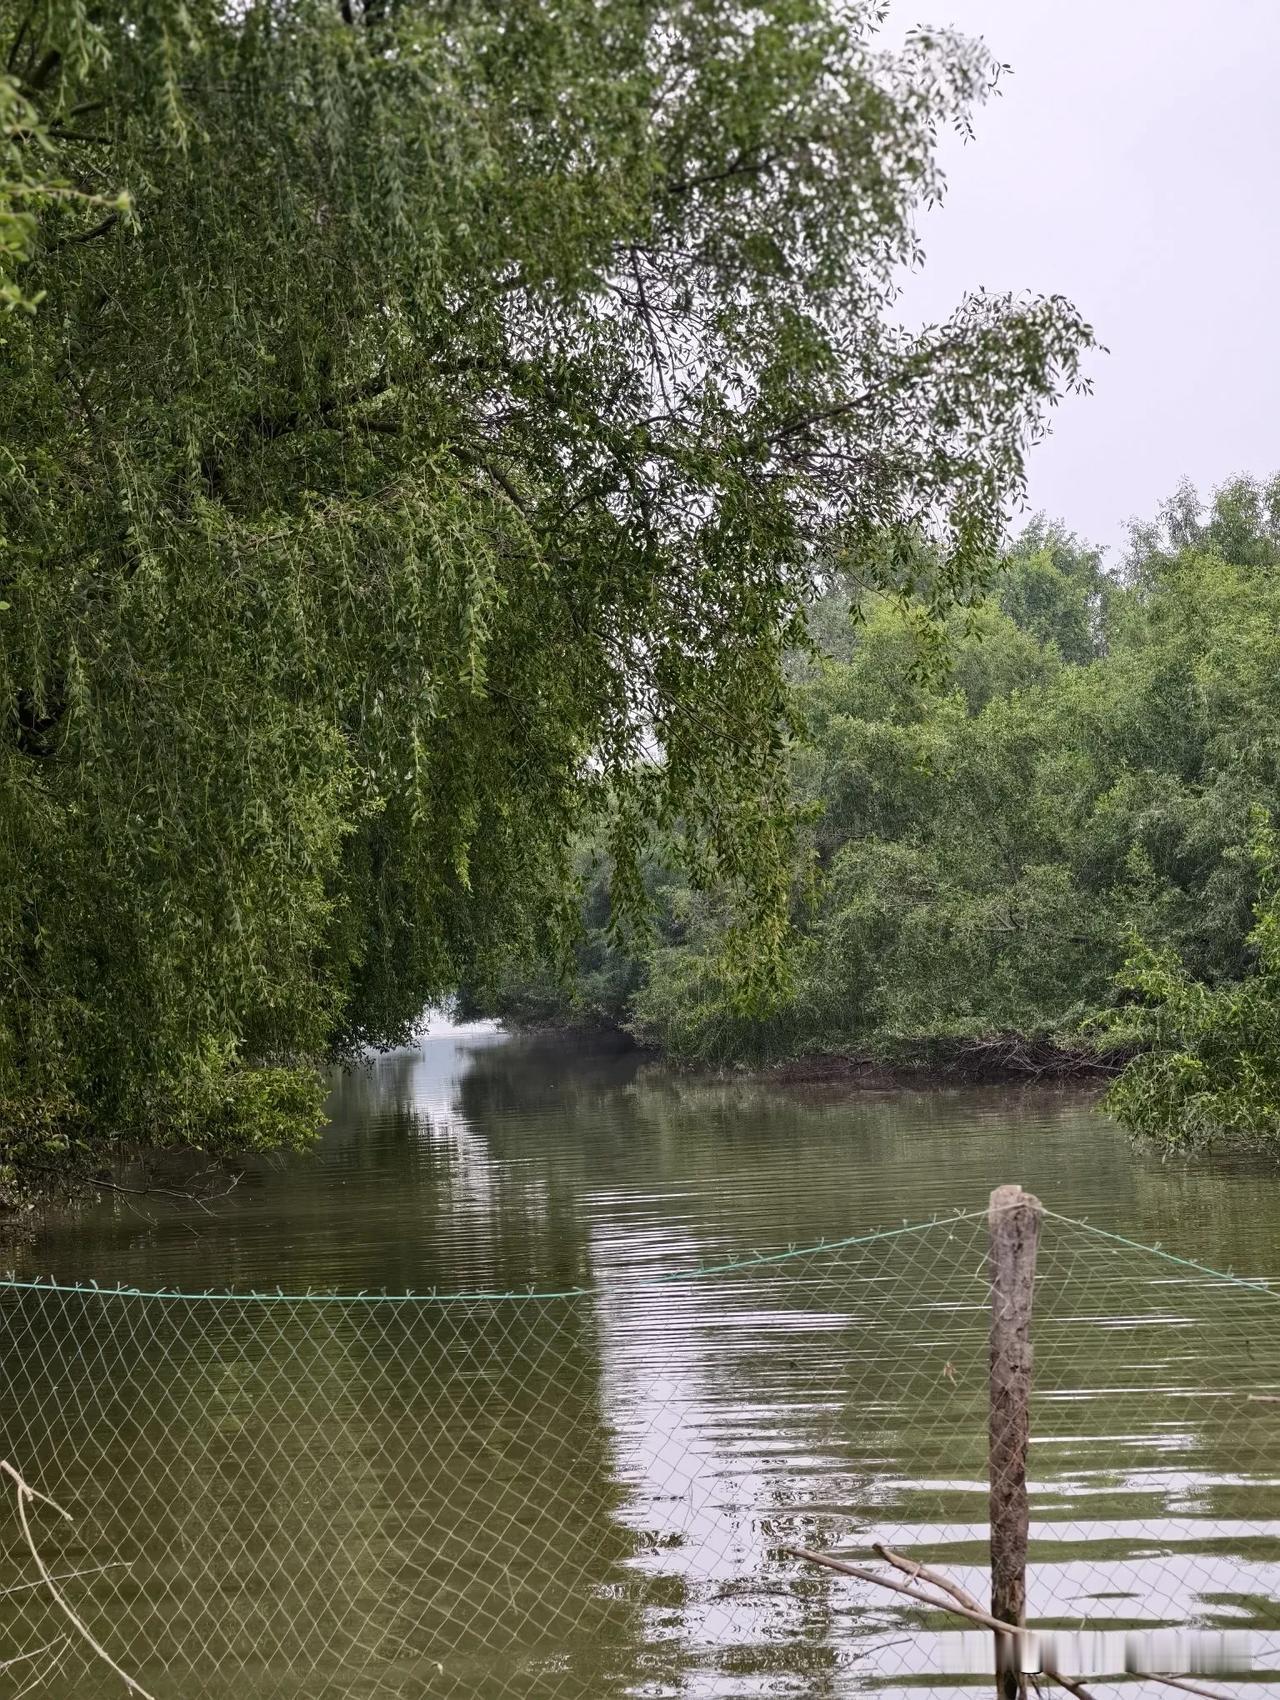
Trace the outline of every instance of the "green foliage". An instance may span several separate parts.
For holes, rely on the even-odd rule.
[[[239,1150],[267,1150],[310,1143],[324,1125],[325,1081],[312,1069],[263,1066],[236,1068],[236,1057],[207,1046],[195,1066],[187,1065],[181,1075],[152,1089],[151,1126],[164,1132],[166,1142],[225,1156]]]
[[[984,580],[1005,502],[1021,488],[1023,455],[1093,338],[1064,300],[970,296],[945,324],[908,333],[893,314],[898,269],[918,259],[912,217],[940,189],[934,139],[988,94],[996,66],[982,47],[949,33],[915,33],[896,55],[876,43],[877,6],[830,0],[580,0],[512,5],[286,0],[232,7],[164,0],[102,12],[75,0],[1,1],[0,228],[8,302],[39,308],[7,317],[0,403],[0,1094],[10,1103],[82,1105],[91,1139],[196,1137],[202,1116],[256,1139],[306,1130],[314,1105],[272,1074],[405,1037],[425,1007],[514,953],[562,954],[575,916],[573,842],[592,823],[609,850],[613,898],[635,908],[653,835],[674,838],[689,879],[726,892],[742,997],[759,996],[780,977],[796,840],[785,770],[792,715],[783,669],[830,559],[863,560],[892,593],[910,587],[922,533],[934,540],[926,599],[933,617]]]
[[[43,292],[29,296],[21,287],[16,274],[39,250],[40,213],[55,210],[59,204],[81,212],[104,208],[112,220],[126,219],[132,210],[128,193],[103,194],[51,174],[51,162],[59,142],[66,139],[65,127],[56,121],[49,128],[23,82],[0,70],[0,312],[35,311]],[[40,67],[34,66],[28,76],[33,78]]]
[[[1099,552],[1083,547],[1078,540],[1038,519],[1028,526],[1005,556],[996,595],[1000,607],[1018,627],[1045,645],[1052,643],[1063,660],[1076,663],[1089,662],[1100,652],[1112,587]]]
[[[1139,944],[1124,966],[1119,985],[1132,1001],[1110,1015],[1105,1027],[1123,1042],[1140,1047],[1140,1052],[1107,1096],[1108,1107],[1128,1128],[1171,1145],[1188,1145],[1226,1134],[1254,1142],[1277,1142],[1280,1133],[1280,845],[1265,812],[1255,810],[1251,849],[1262,887],[1247,942],[1255,963],[1242,980],[1212,987],[1191,977],[1174,951]]]
[[[314,1139],[325,1124],[323,1106],[328,1091],[323,1077],[313,1068],[235,1067],[235,1059],[209,1050],[174,1079],[153,1081],[145,1106],[146,1126],[153,1144],[177,1145],[221,1158],[245,1151],[303,1147]],[[63,1095],[28,1096],[0,1101],[0,1125],[4,1130],[3,1156],[0,1160],[0,1208],[17,1209],[50,1195],[71,1194],[94,1181],[109,1147],[84,1106]]]
[[[950,617],[950,676],[941,689],[913,668],[915,629],[902,610],[871,597],[850,621],[855,596],[846,585],[815,610],[815,624],[839,659],[794,663],[795,691],[809,738],[791,751],[791,793],[805,825],[793,868],[787,985],[768,1010],[743,1007],[725,970],[726,906],[693,894],[665,904],[655,945],[637,961],[638,980],[615,1014],[642,1037],[694,1061],[763,1061],[815,1051],[933,1059],[1010,1036],[1077,1054],[1089,1044],[1142,1052],[1111,1098],[1117,1114],[1133,1126],[1186,1139],[1220,1126],[1270,1128],[1277,1049],[1266,945],[1272,907],[1253,915],[1260,879],[1251,809],[1280,797],[1280,582],[1274,488],[1241,481],[1219,492],[1207,514],[1185,490],[1156,527],[1138,529],[1122,580],[1102,574],[1096,553],[1038,521],[1007,550],[988,605]],[[1135,934],[1149,947],[1125,969]]]
[[[28,163],[31,155],[24,141],[37,121],[34,109],[22,98],[19,87],[10,76],[0,75],[0,306],[8,310],[18,307],[33,311],[35,302],[21,292],[15,278],[16,270],[31,257],[35,245],[41,185],[31,173]]]
[[[92,1169],[92,1149],[85,1136],[83,1108],[68,1098],[51,1095],[37,1097],[29,1094],[19,1099],[0,1099],[0,1125],[6,1133],[0,1159],[0,1206],[15,1207],[25,1203],[34,1195],[54,1189],[54,1184],[61,1179],[68,1188],[83,1182]]]

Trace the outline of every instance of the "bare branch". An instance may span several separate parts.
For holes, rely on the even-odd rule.
[[[61,54],[57,49],[51,49],[44,56],[23,85],[28,92],[37,92],[45,86],[61,65]]]
[[[42,1688],[47,1681],[58,1669],[72,1640],[69,1635],[39,1651],[53,1651],[53,1656],[50,1661],[33,1675],[29,1681],[16,1691],[10,1700],[20,1700]]]
[[[683,194],[736,177],[757,175],[766,171],[782,157],[780,152],[767,152],[754,159],[740,155],[724,167],[685,178],[675,179],[666,186],[667,192],[674,195]]]
[[[129,1568],[129,1562],[122,1560],[75,1571],[60,1574],[53,1579],[60,1583],[85,1577],[98,1575],[115,1568]],[[6,1598],[14,1594],[42,1586],[42,1582],[34,1581],[15,1584],[0,1590],[0,1598]],[[0,1664],[0,1670],[4,1669],[6,1665]],[[21,1655],[25,1658],[33,1655]]]
[[[66,1521],[73,1521],[68,1513],[47,1496],[32,1488],[9,1461],[0,1459],[0,1473],[8,1476],[15,1486],[18,1517],[25,1542],[50,1597],[78,1634],[103,1663],[123,1681],[130,1693],[138,1696],[140,1700],[155,1700],[138,1682],[119,1666],[88,1628],[67,1600],[47,1566],[36,1544],[28,1516],[28,1505],[37,1502],[47,1505]]]
[[[1051,1666],[1046,1664],[1044,1673],[1051,1681],[1055,1682],[1077,1700],[1094,1700],[1093,1694],[1075,1679],[1064,1676]]]
[[[940,1599],[917,1589],[882,1576],[866,1568],[803,1548],[785,1548],[790,1555],[895,1592],[937,1610],[948,1611],[1001,1634],[1026,1638],[1036,1634],[1024,1626],[1007,1623],[984,1611],[968,1592],[944,1576],[877,1543],[873,1550],[888,1562],[916,1578],[927,1581],[945,1592],[951,1599]],[[1076,1678],[1065,1676],[1050,1664],[1045,1664],[1043,1673],[1078,1700],[1094,1700],[1094,1696]],[[1162,1678],[1201,1696],[1206,1700],[1230,1700],[1226,1697],[1172,1678]]]
[[[119,222],[120,216],[119,212],[113,212],[100,221],[97,225],[86,231],[69,236],[49,244],[47,251],[54,252],[66,247],[87,243],[106,234]]]
[[[134,1187],[105,1178],[95,1178],[91,1184],[94,1189],[128,1197],[161,1197],[184,1203],[194,1204],[206,1214],[214,1214],[208,1207],[211,1202],[218,1202],[230,1196],[242,1179],[242,1172],[237,1172],[222,1191],[210,1193],[199,1193],[195,1191],[164,1187],[150,1184]]]
[[[6,69],[10,74],[14,71],[18,54],[22,48],[31,19],[30,11],[22,22],[11,44],[6,61]]]
[[[983,1627],[1006,1633],[1026,1635],[1031,1632],[1023,1628],[1005,1623],[979,1608],[961,1607],[953,1594],[951,1599],[942,1599],[913,1587],[882,1576],[863,1566],[855,1565],[827,1554],[796,1547],[784,1548],[789,1555],[894,1592],[937,1610],[956,1613]]]
[[[455,442],[452,446],[459,458],[487,474],[521,513],[528,514],[528,505],[502,468],[470,446]]]
[[[927,1582],[951,1595],[966,1610],[980,1613],[983,1609],[978,1601],[964,1589],[942,1574],[879,1543],[874,1543],[873,1551],[891,1565],[918,1580]]]
[[[1161,1675],[1153,1678],[1158,1682],[1203,1697],[1203,1700],[1231,1700],[1219,1691],[1209,1689],[1189,1681],[1184,1677],[1168,1675]]]
[[[63,1636],[38,1648],[11,1656],[0,1663],[0,1673],[6,1672],[16,1665],[36,1659],[57,1648],[64,1647],[70,1638]]]

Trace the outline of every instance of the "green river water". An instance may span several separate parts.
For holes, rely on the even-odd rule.
[[[306,1159],[254,1164],[234,1192],[205,1206],[123,1196],[13,1242],[14,1276],[159,1292],[265,1294],[231,1299],[0,1288],[0,1452],[73,1514],[30,1513],[37,1546],[78,1617],[156,1700],[444,1695],[506,1700],[639,1696],[724,1700],[942,1688],[955,1695],[990,1693],[987,1636],[786,1556],[787,1545],[832,1546],[860,1561],[882,1540],[985,1592],[985,1203],[993,1185],[1020,1181],[1048,1206],[1036,1292],[1030,1615],[1062,1633],[1061,1667],[1105,1682],[1145,1659],[1183,1670],[1215,1651],[1232,1665],[1212,1686],[1269,1685],[1280,1659],[1280,1293],[1229,1282],[1098,1231],[1265,1282],[1280,1273],[1280,1172],[1259,1157],[1163,1161],[1134,1148],[1082,1094],[1035,1090],[870,1093],[697,1079],[597,1045],[518,1041],[482,1030],[446,1030],[335,1083],[326,1140]],[[0,1662],[0,1696],[124,1694],[124,1682],[69,1643],[9,1503],[0,1532]]]

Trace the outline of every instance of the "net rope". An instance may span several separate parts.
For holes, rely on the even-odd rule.
[[[988,1285],[984,1210],[592,1288],[507,1293],[189,1293],[19,1279],[0,1280],[0,1456],[70,1515],[27,1505],[38,1554],[80,1622],[154,1700],[467,1695],[483,1700],[585,1700],[602,1696],[838,1696],[878,1689],[990,1694],[990,1637],[947,1615],[796,1562],[788,1547],[820,1548],[874,1567],[878,1542],[937,1567],[986,1599]],[[1155,1654],[1186,1670],[1202,1653],[1167,1643],[1194,1630],[1258,1684],[1280,1683],[1280,1352],[1272,1286],[1047,1211],[1035,1287],[1028,1620],[1069,1637],[1078,1675],[1148,1687],[1125,1668]],[[0,1508],[0,1699],[121,1695],[126,1686],[72,1629],[38,1570],[9,1491]]]

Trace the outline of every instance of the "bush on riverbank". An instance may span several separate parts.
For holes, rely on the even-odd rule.
[[[1240,981],[1211,986],[1192,978],[1175,954],[1140,944],[1124,969],[1119,984],[1134,997],[1101,1024],[1113,1040],[1132,1046],[1139,1053],[1110,1094],[1109,1105],[1128,1126],[1175,1144],[1190,1144],[1219,1133],[1230,1133],[1255,1142],[1280,1140],[1280,869],[1277,835],[1260,808],[1255,815],[1254,856],[1262,886],[1249,939],[1253,965]]]

